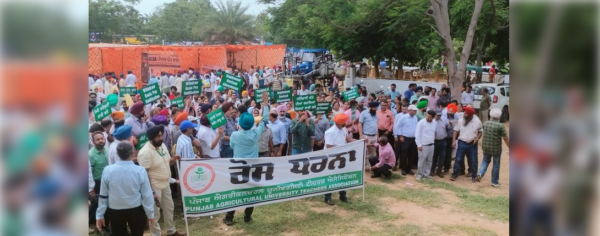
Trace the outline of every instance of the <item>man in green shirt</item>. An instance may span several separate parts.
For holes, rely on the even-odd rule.
[[[100,193],[101,179],[104,168],[108,166],[108,153],[105,147],[106,138],[105,138],[103,132],[97,131],[91,134],[92,140],[94,145],[88,152],[90,164],[92,170],[92,174],[95,184],[94,189],[91,194],[95,196]],[[90,207],[89,214],[89,224],[95,224],[96,219],[95,218],[98,205],[98,200],[94,200]],[[105,220],[108,222],[108,219]]]
[[[490,109],[491,103],[491,97],[489,96],[489,92],[488,88],[483,88],[482,93],[482,97],[480,102],[479,117],[483,125],[487,120],[488,122],[489,107]]]
[[[309,119],[309,115],[307,111],[298,111],[299,118],[292,121],[291,125],[292,141],[292,155],[300,154],[305,153],[312,151],[312,145],[311,141],[315,131],[314,120]]]
[[[509,143],[509,138],[504,125],[498,121],[502,113],[502,111],[498,108],[493,108],[490,113],[492,120],[483,123],[483,136],[482,142],[483,158],[480,170],[476,178],[479,183],[485,174],[488,166],[493,159],[493,165],[491,181],[493,187],[499,187],[499,177],[500,159],[502,152],[502,139],[508,147]]]

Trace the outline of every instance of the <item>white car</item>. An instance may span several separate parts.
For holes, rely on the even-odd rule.
[[[480,107],[480,103],[482,96],[482,89],[487,88],[492,101],[490,109],[494,108],[498,108],[502,110],[502,115],[499,120],[502,122],[509,120],[509,84],[480,83],[482,84],[473,84],[474,99],[473,106],[478,111]]]
[[[496,75],[494,79],[494,81],[490,81],[489,75],[489,71],[491,68],[491,66],[482,66],[482,76],[481,81],[484,82],[497,83],[502,82],[505,76],[509,74],[504,74],[499,68],[496,68]],[[472,74],[476,74],[476,71],[472,70],[471,72]]]

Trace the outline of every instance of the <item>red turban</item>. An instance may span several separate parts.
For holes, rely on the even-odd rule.
[[[169,116],[169,110],[167,109],[163,109],[157,114],[159,115],[163,115],[167,117]]]
[[[450,112],[454,112],[454,113],[458,111],[458,108],[455,104],[451,103],[453,104],[449,104],[447,107],[448,111]]]
[[[129,108],[130,115],[131,114],[139,114],[143,111],[144,105],[142,102],[138,102],[134,104]]]
[[[474,109],[470,107],[465,107],[463,108],[465,115],[474,115],[475,113]]]

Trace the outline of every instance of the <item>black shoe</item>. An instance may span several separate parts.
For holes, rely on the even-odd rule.
[[[457,178],[457,176],[453,175],[452,175],[450,179],[451,181],[455,181]]]
[[[407,172],[406,171],[402,170],[401,174],[405,176],[407,175]]]
[[[449,169],[447,169],[443,171],[443,174],[449,174]]]
[[[223,221],[223,223],[227,225],[228,226],[234,225],[233,224],[232,219],[230,219],[224,218]]]
[[[444,176],[442,172],[443,171],[437,171],[436,175],[441,178],[444,178]]]
[[[340,198],[340,201],[347,203],[350,203],[351,202],[350,199],[346,198]]]
[[[415,173],[411,170],[406,173],[410,175],[415,175]]]
[[[466,175],[466,173],[464,171],[460,171],[458,175]]]
[[[334,202],[330,199],[326,199],[325,202],[326,204],[332,206],[336,204],[334,203],[332,203]]]
[[[375,175],[371,175],[371,178],[378,178],[382,176]]]
[[[244,222],[247,223],[251,222],[253,220],[251,216],[245,216],[244,218]]]
[[[477,175],[476,180],[478,182],[480,182],[482,178],[482,176],[481,175]]]
[[[434,174],[435,172],[434,171],[430,171],[430,175],[428,175],[432,177],[436,175]]]

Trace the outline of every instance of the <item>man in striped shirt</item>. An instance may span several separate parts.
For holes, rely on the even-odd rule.
[[[193,150],[192,139],[194,129],[198,127],[197,125],[188,120],[181,122],[180,127],[182,133],[177,140],[176,151],[176,155],[180,155],[182,159],[192,159],[197,158]]]

